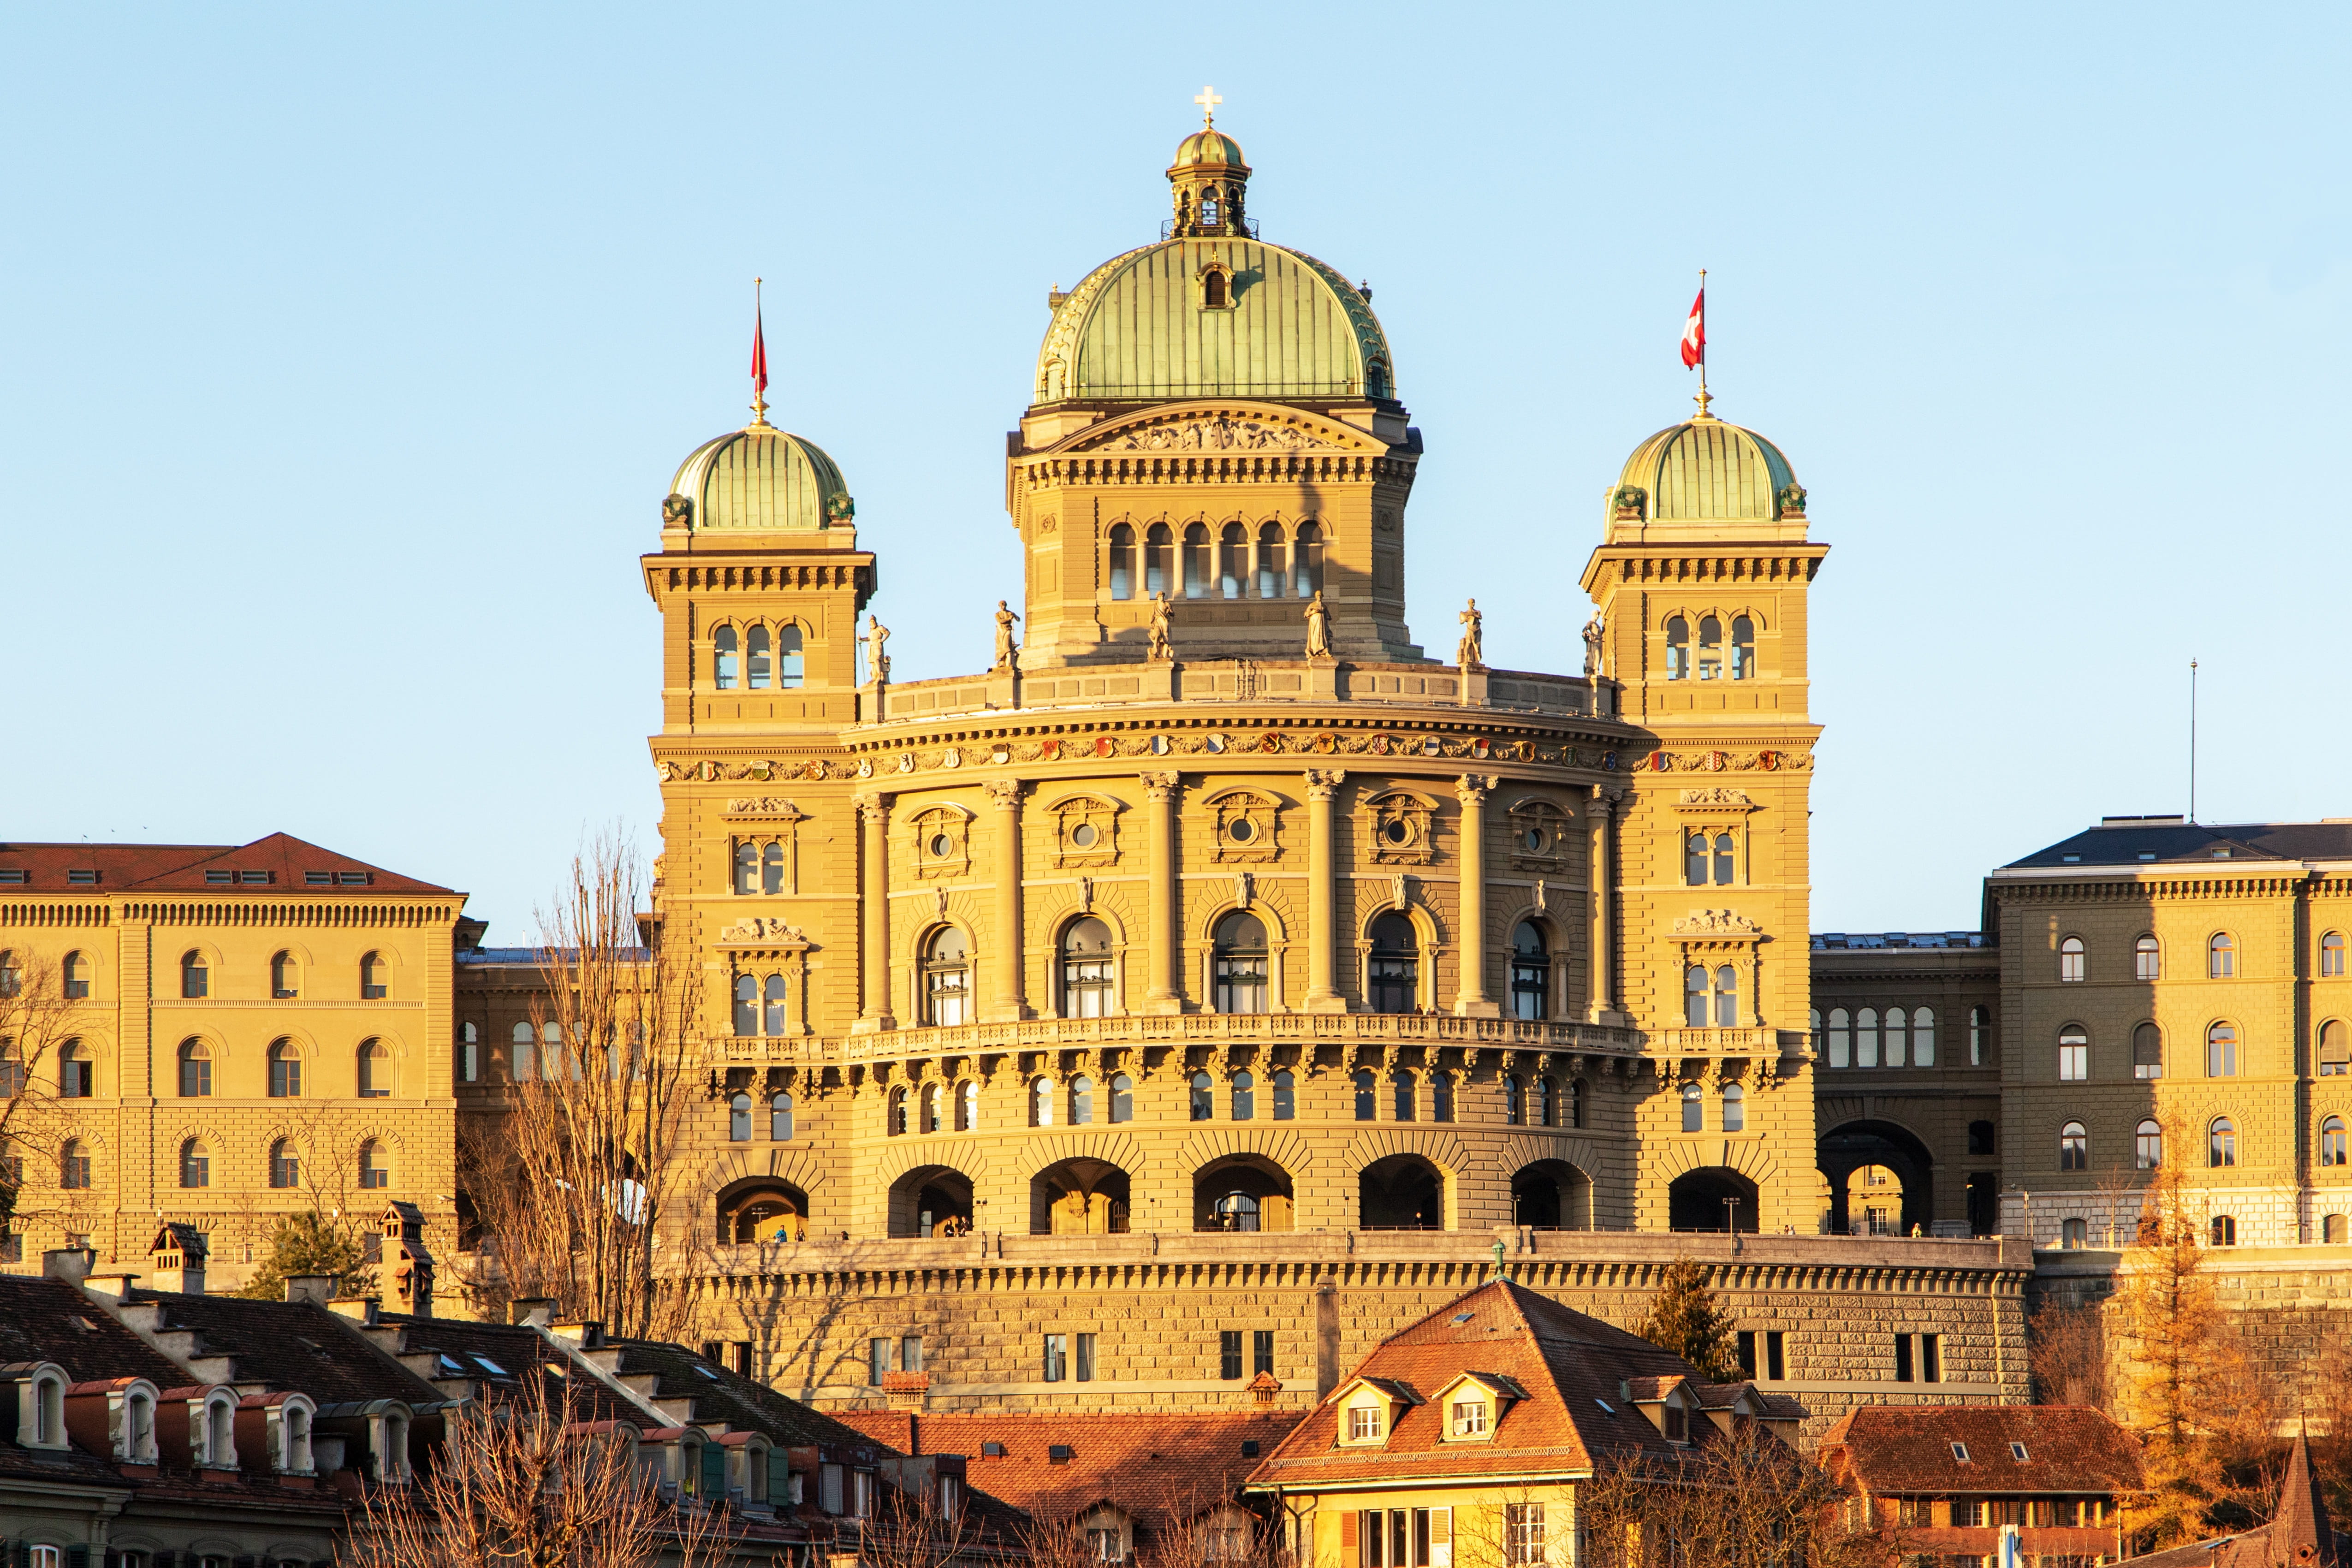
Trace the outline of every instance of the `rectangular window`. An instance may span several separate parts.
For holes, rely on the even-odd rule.
[[[1253,1373],[1271,1374],[1275,1373],[1275,1331],[1270,1330],[1257,1330],[1253,1332]]]
[[[1383,1547],[1385,1540],[1385,1511],[1381,1510],[1359,1510],[1355,1522],[1357,1526],[1359,1568],[1385,1568]]]
[[[1758,1376],[1757,1348],[1757,1334],[1751,1331],[1739,1331],[1736,1336],[1737,1358],[1743,1374],[1751,1381]]]
[[[898,1370],[905,1373],[919,1373],[923,1370],[922,1343],[920,1336],[906,1336],[900,1340]]]
[[[1940,1335],[1936,1333],[1924,1333],[1919,1336],[1920,1382],[1937,1383],[1942,1381],[1940,1359]]]
[[[1545,1559],[1545,1505],[1540,1503],[1507,1503],[1504,1508],[1506,1562],[1514,1565],[1541,1563]]]
[[[459,1047],[459,1070],[461,1082],[471,1083],[478,1081],[478,1045],[474,1042],[465,1042]]]
[[[1043,1380],[1048,1382],[1064,1381],[1067,1374],[1067,1335],[1056,1333],[1043,1336]]]
[[[1432,1510],[1423,1508],[1412,1510],[1412,1568],[1430,1568],[1432,1545]]]
[[[875,1472],[866,1469],[857,1469],[851,1473],[853,1514],[862,1520],[874,1518],[877,1492],[877,1479]]]
[[[2089,1079],[2087,1037],[2078,1033],[2070,1032],[2061,1035],[2059,1042],[2059,1077],[2062,1081],[2085,1081]]]
[[[1243,1376],[1243,1352],[1242,1331],[1238,1330],[1220,1331],[1220,1378],[1228,1381],[1239,1381]]]
[[[1382,1434],[1381,1412],[1378,1406],[1352,1406],[1349,1411],[1349,1438],[1352,1441],[1372,1441],[1380,1439]]]
[[[1389,1561],[1392,1568],[1412,1568],[1409,1554],[1409,1517],[1407,1510],[1397,1509],[1388,1510],[1389,1535],[1388,1549]]]
[[[1766,1336],[1766,1362],[1765,1375],[1768,1381],[1784,1381],[1787,1375],[1785,1359],[1785,1332],[1779,1331],[1768,1331]]]
[[[1097,1335],[1092,1332],[1076,1334],[1075,1380],[1084,1382],[1095,1381],[1097,1373]]]
[[[1896,1334],[1895,1338],[1895,1366],[1894,1380],[1899,1383],[1914,1382],[1914,1370],[1912,1337],[1907,1334]]]
[[[1954,1499],[1949,1505],[1951,1524],[1955,1527],[1972,1528],[1981,1527],[1983,1521],[1983,1504],[1979,1500],[1967,1499]]]
[[[1116,1529],[1090,1529],[1087,1532],[1089,1555],[1097,1562],[1117,1563],[1124,1560],[1123,1542],[1120,1531]]]
[[[893,1355],[895,1342],[888,1338],[875,1338],[869,1341],[869,1384],[877,1387],[881,1385],[887,1373],[896,1370]]]

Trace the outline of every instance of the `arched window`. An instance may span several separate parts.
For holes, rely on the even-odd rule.
[[[1102,920],[1089,916],[1070,923],[1064,931],[1062,942],[1063,1016],[1076,1018],[1107,1017],[1111,1011],[1113,984],[1110,929]]]
[[[1689,628],[1687,621],[1680,615],[1669,618],[1665,625],[1665,676],[1669,681],[1685,679],[1689,672]]]
[[[2082,1248],[2087,1245],[2087,1221],[2079,1217],[2068,1217],[2062,1221],[2061,1239],[2062,1247],[2069,1249]]]
[[[1172,533],[1166,523],[1153,523],[1147,530],[1145,552],[1145,593],[1147,596],[1171,591],[1173,586],[1171,573]]]
[[[2209,1126],[2209,1168],[2231,1168],[2237,1164],[2237,1133],[2232,1120],[2225,1117],[2215,1119]]]
[[[1029,1122],[1032,1127],[1050,1127],[1055,1123],[1055,1085],[1051,1078],[1040,1076],[1034,1079],[1029,1085]]]
[[[1704,681],[1720,679],[1722,674],[1722,629],[1719,618],[1710,615],[1702,617],[1698,626],[1697,679]]]
[[[1713,860],[1714,880],[1717,886],[1731,886],[1736,879],[1736,844],[1733,836],[1727,832],[1719,832],[1715,837],[1713,844]]]
[[[1857,1068],[1874,1068],[1879,1066],[1879,1044],[1878,1017],[1875,1008],[1862,1008],[1856,1014],[1855,1064]]]
[[[289,1039],[281,1037],[271,1044],[268,1053],[269,1096],[275,1098],[299,1098],[302,1093],[302,1060],[299,1047]]]
[[[1206,524],[1195,522],[1187,526],[1184,531],[1182,548],[1183,597],[1197,598],[1209,595],[1213,565],[1210,536]]]
[[[1322,589],[1324,579],[1324,542],[1319,524],[1313,521],[1304,521],[1296,530],[1296,552],[1294,563],[1294,596],[1304,600]]]
[[[1370,986],[1372,1013],[1404,1014],[1418,1009],[1418,970],[1417,934],[1410,918],[1393,910],[1376,916],[1370,926]]]
[[[736,1142],[749,1142],[751,1137],[752,1100],[749,1093],[739,1091],[731,1096],[729,1104],[729,1141]]]
[[[2088,1137],[2086,1126],[2079,1121],[2069,1121],[2062,1127],[2059,1143],[2059,1168],[2063,1171],[2074,1172],[2088,1170]]]
[[[299,964],[290,952],[281,951],[273,955],[271,962],[271,992],[273,999],[282,1000],[298,998],[299,991]]]
[[[2234,978],[2235,971],[2235,950],[2233,938],[2227,933],[2216,933],[2209,940],[2209,978]]]
[[[776,637],[778,657],[778,686],[785,690],[802,688],[804,680],[804,637],[802,628],[793,624],[779,627]]]
[[[935,1133],[942,1130],[944,1122],[944,1085],[934,1082],[922,1086],[919,1100],[919,1131],[926,1134]]]
[[[564,1074],[564,1054],[562,1048],[562,1028],[559,1021],[545,1021],[540,1026],[540,1041],[542,1076],[551,1080],[559,1079]],[[577,1081],[582,1076],[582,1063],[575,1058],[571,1064],[571,1076]]]
[[[1133,1111],[1133,1080],[1129,1075],[1120,1073],[1113,1077],[1109,1085],[1109,1121],[1114,1123],[1131,1121]]]
[[[2137,1079],[2155,1079],[2163,1077],[2161,1031],[2152,1021],[2145,1021],[2135,1026],[2132,1037],[2132,1055],[2134,1077]]]
[[[971,962],[968,945],[961,930],[950,926],[937,930],[925,947],[922,966],[925,1023],[936,1026],[961,1026],[969,1021]]]
[[[1256,595],[1264,599],[1277,599],[1283,596],[1287,574],[1286,567],[1286,538],[1281,525],[1269,521],[1260,526],[1257,536]]]
[[[734,1035],[740,1037],[756,1037],[759,1032],[760,1013],[757,979],[753,974],[738,974],[733,984],[732,1026]]]
[[[1687,834],[1685,844],[1685,884],[1696,887],[1708,885],[1709,877],[1709,838],[1704,831]]]
[[[2347,1124],[2343,1117],[2331,1115],[2323,1121],[2320,1130],[2318,1146],[2319,1163],[2324,1168],[2340,1168],[2347,1165]]]
[[[1431,1104],[1431,1121],[1440,1122],[1454,1121],[1454,1081],[1450,1073],[1439,1069],[1430,1075]]]
[[[771,1097],[769,1105],[770,1123],[769,1138],[771,1142],[790,1142],[793,1135],[793,1121],[794,1100],[790,1092],[779,1090]]]
[[[1413,1074],[1399,1068],[1391,1073],[1394,1118],[1398,1121],[1410,1121],[1416,1119],[1416,1086]]]
[[[1502,1084],[1507,1125],[1524,1125],[1524,1089],[1520,1080],[1515,1076],[1505,1076]]]
[[[2233,1247],[2236,1243],[2234,1216],[2223,1215],[2212,1216],[2210,1229],[2210,1244],[2215,1247]]]
[[[80,1039],[68,1039],[59,1049],[59,1090],[61,1099],[91,1098],[95,1091],[95,1064],[89,1048]]]
[[[977,1131],[979,1124],[979,1086],[976,1081],[967,1080],[960,1086],[958,1106],[958,1130],[964,1131]]]
[[[208,1148],[201,1140],[193,1138],[184,1142],[180,1149],[179,1170],[179,1185],[184,1189],[199,1189],[209,1187],[210,1159]]]
[[[60,1186],[67,1190],[89,1190],[92,1184],[90,1158],[88,1146],[79,1140],[68,1139],[61,1147],[59,1155]]]
[[[1231,1119],[1236,1121],[1255,1120],[1255,1081],[1253,1074],[1244,1070],[1235,1073],[1230,1080],[1229,1098]]]
[[[1539,1076],[1533,1081],[1537,1102],[1533,1120],[1536,1125],[1553,1126],[1558,1124],[1557,1101],[1557,1086],[1549,1076]]]
[[[2135,978],[2139,981],[2156,981],[2161,978],[2160,951],[2156,938],[2151,934],[2141,934],[2135,942]]]
[[[1136,535],[1131,525],[1122,522],[1114,525],[1109,531],[1108,550],[1108,584],[1110,598],[1123,601],[1134,598]]]
[[[1686,1026],[1696,1028],[1707,1026],[1710,1017],[1710,997],[1709,971],[1704,964],[1691,964],[1685,971]]]
[[[389,1050],[381,1040],[372,1038],[361,1044],[357,1055],[357,1084],[359,1096],[364,1098],[383,1098],[391,1096],[394,1087],[394,1070]]]
[[[908,1130],[908,1090],[903,1086],[893,1088],[889,1092],[886,1104],[886,1135],[894,1137],[905,1135]]]
[[[86,956],[79,951],[68,952],[61,962],[60,973],[63,997],[68,1001],[89,999],[90,993],[90,964]],[[0,953],[0,962],[6,962],[6,955]]]
[[[1716,1026],[1725,1028],[1737,1027],[1738,1023],[1738,982],[1736,967],[1729,964],[1717,966],[1714,976]]]
[[[2089,1079],[2087,1034],[2080,1025],[2067,1025],[2060,1030],[2057,1045],[2057,1077],[2062,1081],[2084,1081]]]
[[[1580,1129],[1587,1127],[1587,1087],[1583,1079],[1576,1079],[1568,1084],[1569,1125]]]
[[[1213,957],[1213,1006],[1217,1012],[1226,1014],[1262,1014],[1267,1010],[1268,941],[1263,921],[1255,914],[1237,910],[1221,918],[1214,931]]]
[[[185,1098],[210,1097],[213,1092],[213,1065],[210,1047],[200,1039],[192,1037],[183,1042],[178,1050],[179,1074],[179,1094]]]
[[[1827,1033],[1828,1065],[1832,1068],[1845,1068],[1852,1066],[1852,1041],[1849,1013],[1844,1008],[1832,1008],[1829,1016]]]
[[[1933,1009],[1922,1007],[1912,1012],[1912,1053],[1914,1064],[1921,1068],[1936,1066],[1936,1020]]]
[[[1513,1016],[1524,1020],[1541,1020],[1549,1016],[1550,963],[1544,933],[1534,921],[1521,921],[1513,932],[1511,990]]]
[[[1979,1005],[1971,1008],[1969,1022],[1969,1063],[1971,1067],[1990,1065],[1991,1038],[1991,1015],[1989,1007]]]
[[[390,1184],[391,1170],[388,1157],[383,1148],[377,1141],[371,1139],[362,1142],[358,1154],[358,1185],[362,1189],[373,1190],[387,1188]]]
[[[1744,1131],[1744,1088],[1738,1083],[1725,1085],[1721,1093],[1721,1131],[1727,1132]]]
[[[181,994],[184,999],[201,999],[209,996],[209,969],[205,954],[192,951],[183,955],[181,962]]]
[[[1219,585],[1221,596],[1229,599],[1243,598],[1248,577],[1248,534],[1244,525],[1236,521],[1225,524],[1221,531],[1219,546]]]
[[[1279,1121],[1295,1120],[1296,1107],[1296,1077],[1288,1068],[1277,1068],[1272,1076],[1273,1119]]]
[[[2085,979],[2085,950],[2084,942],[2080,937],[2069,936],[2062,941],[2059,951],[2058,978],[2063,983],[2079,983]]]
[[[361,995],[363,1000],[384,999],[388,994],[388,966],[379,952],[370,952],[362,955],[360,965]]]
[[[741,841],[737,844],[734,850],[735,892],[740,895],[751,895],[759,889],[759,846],[750,841]]]
[[[1260,1203],[1256,1197],[1247,1193],[1233,1192],[1217,1198],[1213,1206],[1213,1221],[1215,1228],[1222,1231],[1255,1232],[1260,1229]]]
[[[2207,1033],[2207,1077],[2211,1078],[2237,1077],[2239,1069],[2239,1040],[2234,1026],[2226,1022],[2217,1022],[2210,1026]]]
[[[1755,632],[1752,619],[1745,616],[1734,617],[1731,626],[1732,679],[1749,679],[1755,676]]]
[[[0,1099],[14,1099],[25,1093],[29,1077],[20,1053],[12,1042],[0,1041]]]
[[[1701,1085],[1696,1082],[1685,1082],[1681,1086],[1682,1117],[1682,1131],[1685,1132],[1704,1131],[1704,1092]]]
[[[772,973],[765,977],[763,984],[763,1022],[765,1034],[771,1037],[780,1037],[787,1033],[787,986],[785,977],[780,973]]]
[[[1377,1092],[1375,1076],[1369,1068],[1360,1068],[1350,1075],[1353,1092],[1353,1118],[1360,1122],[1376,1121]]]
[[[1904,1008],[1896,1007],[1887,1010],[1885,1026],[1885,1064],[1891,1068],[1900,1068],[1906,1065],[1907,1054],[1907,1020]]]
[[[2160,1123],[2151,1119],[2144,1119],[2137,1123],[2135,1138],[2135,1165],[2137,1170],[2151,1171],[2161,1167],[2163,1155],[2163,1134]]]
[[[1195,1071],[1189,1079],[1189,1119],[1194,1121],[1210,1121],[1213,1115],[1213,1081],[1206,1071]]]
[[[2317,1076],[2324,1078],[2352,1075],[2352,1042],[2347,1042],[2347,1026],[2342,1019],[2330,1019],[2322,1024],[2318,1033]]]
[[[2336,978],[2346,974],[2346,940],[2343,932],[2330,931],[2323,935],[2320,945],[2319,972],[2322,978]]]
[[[738,634],[731,626],[720,626],[713,633],[713,683],[716,689],[727,690],[735,689],[738,679]]]
[[[1090,1076],[1079,1075],[1072,1079],[1069,1089],[1069,1124],[1074,1126],[1089,1125],[1093,1120],[1094,1087]]]
[[[772,674],[770,631],[765,626],[752,626],[745,634],[745,660],[747,685],[751,689],[765,689],[769,688]]]
[[[778,842],[769,842],[761,848],[761,890],[767,895],[780,895],[784,889],[785,857],[784,846]]]

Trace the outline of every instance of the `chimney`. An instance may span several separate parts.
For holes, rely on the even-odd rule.
[[[885,1373],[882,1384],[888,1408],[914,1412],[923,1410],[928,1403],[929,1378],[927,1372]]]
[[[549,1327],[557,1303],[554,1298],[536,1297],[517,1297],[510,1300],[510,1321],[514,1325],[545,1329]]]
[[[1255,1403],[1261,1406],[1271,1405],[1283,1391],[1284,1385],[1269,1372],[1260,1372],[1247,1386]]]
[[[201,1295],[205,1293],[208,1244],[205,1236],[190,1225],[169,1221],[161,1227],[150,1246],[149,1260],[153,1290]]]
[[[335,1298],[327,1302],[329,1309],[338,1314],[354,1321],[362,1327],[371,1328],[378,1326],[382,1298],[371,1296],[362,1298]]]
[[[88,1276],[82,1282],[85,1289],[113,1298],[118,1301],[126,1300],[135,1282],[144,1276],[137,1272],[119,1271]]]
[[[423,1317],[432,1316],[436,1264],[423,1239],[424,1216],[416,1205],[396,1199],[391,1203],[381,1222],[383,1253],[392,1268],[394,1310]]]
[[[583,1350],[602,1349],[604,1343],[604,1324],[597,1321],[576,1320],[547,1322],[543,1325],[555,1336],[571,1341]]]
[[[285,1300],[289,1303],[306,1303],[325,1306],[331,1298],[335,1276],[322,1274],[287,1275],[284,1279]]]
[[[88,1278],[96,1259],[95,1248],[70,1247],[46,1251],[43,1255],[43,1278],[79,1283]]]

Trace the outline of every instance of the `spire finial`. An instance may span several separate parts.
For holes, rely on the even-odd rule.
[[[751,407],[754,416],[750,428],[765,428],[769,426],[765,416],[767,406],[763,396],[769,381],[765,351],[761,300],[762,279],[755,276],[755,335],[751,371],[754,390],[754,397]]]
[[[1202,93],[1196,96],[1193,101],[1202,108],[1204,118],[1204,129],[1212,129],[1213,125],[1213,110],[1224,100],[1215,92],[1213,86],[1204,86]]]

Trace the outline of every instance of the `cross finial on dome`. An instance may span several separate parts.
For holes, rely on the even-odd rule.
[[[1196,96],[1193,101],[1202,108],[1204,118],[1204,128],[1213,128],[1213,110],[1224,100],[1215,91],[1213,86],[1204,86],[1202,93]]]

